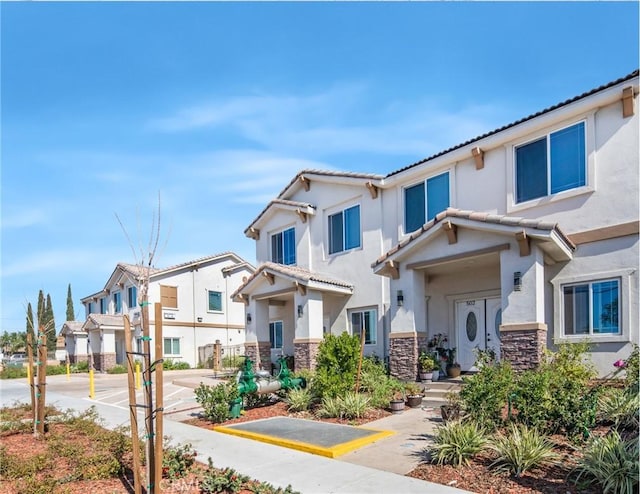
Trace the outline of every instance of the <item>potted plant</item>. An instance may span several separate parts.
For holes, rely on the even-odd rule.
[[[429,353],[422,350],[418,358],[419,372],[419,378],[423,381],[437,380],[437,374],[433,371],[439,371],[439,362],[437,356],[433,353]]]
[[[461,368],[460,364],[456,362],[455,358],[456,354],[456,348],[455,347],[451,348],[443,348],[439,349],[439,354],[441,359],[445,364],[445,369],[448,377],[459,377],[461,373]]]
[[[459,420],[461,415],[462,409],[462,403],[458,393],[456,392],[450,392],[446,394],[447,403],[441,406],[441,417],[444,422]]]
[[[400,413],[404,410],[405,406],[405,396],[403,391],[398,390],[394,392],[389,404],[389,408],[391,412],[396,414]]]
[[[412,408],[419,407],[422,403],[423,396],[421,393],[421,387],[415,382],[405,382],[405,388],[407,405]]]

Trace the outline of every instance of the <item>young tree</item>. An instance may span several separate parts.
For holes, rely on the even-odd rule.
[[[45,298],[42,289],[38,293],[37,314],[37,322],[34,326],[34,330],[37,332],[40,326],[44,325],[45,312],[46,308],[45,303]]]
[[[47,294],[46,301],[44,323],[43,321],[44,331],[47,336],[47,351],[55,351],[56,347],[56,329],[54,316],[52,304],[50,294]]]
[[[68,287],[67,296],[66,321],[74,321],[75,319],[73,301],[71,291],[71,286],[69,283]]]
[[[29,301],[27,309],[26,326],[26,332],[27,334],[31,334],[32,341],[36,341],[35,340],[34,319],[32,307],[30,302]]]

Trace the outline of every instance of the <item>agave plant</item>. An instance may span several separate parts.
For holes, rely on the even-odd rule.
[[[638,492],[639,466],[638,459],[640,451],[637,437],[624,441],[616,430],[606,436],[592,439],[579,462],[577,469],[577,476],[576,483],[583,475],[594,478],[602,487],[604,494],[610,493],[621,494],[633,494]]]
[[[484,429],[476,423],[472,421],[465,422],[457,421],[447,422],[444,426],[438,428],[435,435],[434,444],[431,449],[431,454],[434,461],[439,464],[450,464],[456,466],[463,464],[468,464],[471,458],[482,451],[487,446],[487,441]]]
[[[506,434],[498,433],[489,447],[498,453],[498,458],[490,465],[500,470],[506,470],[519,477],[526,471],[534,467],[555,461],[559,456],[553,451],[554,445],[550,440],[536,429],[522,424],[511,424]]]

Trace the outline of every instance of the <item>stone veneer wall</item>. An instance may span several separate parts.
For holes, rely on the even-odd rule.
[[[70,354],[69,357],[69,362],[71,365],[76,364],[82,362],[88,362],[89,358],[88,359],[88,355],[76,355]]]
[[[93,355],[93,363],[94,369],[101,372],[105,372],[109,369],[113,368],[116,364],[116,353],[97,353]]]
[[[258,344],[254,342],[248,342],[244,344],[245,348],[245,356],[254,362],[257,362],[259,357],[258,352]]]
[[[541,363],[546,346],[547,330],[545,325],[535,324],[534,327],[518,329],[505,327],[501,327],[500,333],[501,341],[501,359],[510,362],[514,370],[518,371],[535,368]]]
[[[272,368],[271,355],[271,344],[268,340],[267,342],[262,341],[257,344],[259,355],[259,365],[256,366],[256,369],[259,368],[266,370],[270,372]]]
[[[417,375],[418,338],[416,333],[406,333],[394,335],[393,332],[390,336],[390,353],[389,360],[390,374],[398,379],[415,380]]]
[[[294,342],[294,363],[295,367],[294,371],[297,371],[305,369],[315,369],[320,341],[306,341],[304,342]]]

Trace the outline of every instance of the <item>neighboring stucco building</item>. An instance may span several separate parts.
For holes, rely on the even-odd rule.
[[[242,354],[245,337],[244,305],[232,301],[229,295],[239,287],[254,271],[254,267],[231,251],[162,269],[151,268],[149,275],[150,334],[153,338],[155,323],[154,303],[162,303],[163,358],[188,362],[192,367],[206,363],[200,361],[198,350],[219,340],[224,348],[239,348]],[[82,299],[87,318],[81,329],[88,335],[89,354],[95,369],[103,371],[116,365],[125,363],[124,315],[128,315],[134,333],[133,350],[142,351],[139,290],[141,281],[139,266],[119,262],[102,290]]]
[[[392,374],[405,378],[415,378],[417,354],[434,334],[446,334],[464,371],[474,369],[474,348],[491,349],[519,369],[537,365],[543,349],[565,341],[591,341],[593,359],[602,375],[611,371],[614,360],[628,356],[632,343],[638,343],[639,179],[638,70],[627,76],[385,175],[306,170],[299,173],[244,231],[256,241],[257,270],[232,296],[246,305],[247,351],[265,366],[281,353],[295,355],[296,368],[313,366],[318,345],[326,332],[365,332],[365,353],[388,357]]]
[[[60,332],[60,336],[64,337],[64,347],[66,352],[66,356],[69,360],[69,364],[75,364],[81,362],[86,362],[88,359],[88,351],[87,332],[83,330],[84,321],[65,321]]]

